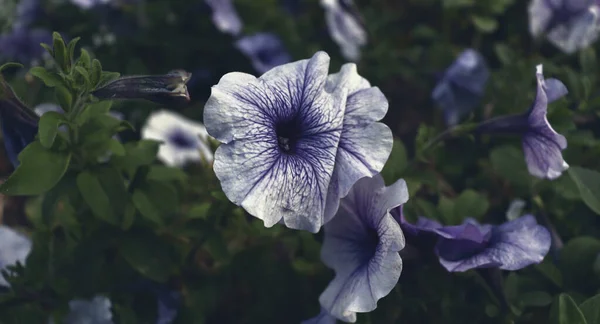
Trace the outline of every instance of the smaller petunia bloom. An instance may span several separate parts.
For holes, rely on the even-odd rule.
[[[551,235],[545,227],[537,224],[534,216],[526,215],[500,225],[481,225],[473,219],[467,219],[462,225],[454,226],[447,226],[434,230],[440,237],[436,245],[436,252],[442,266],[451,272],[463,272],[471,269],[482,268],[498,268],[512,271],[521,269],[530,265],[540,263],[549,251],[551,243]]]
[[[143,99],[162,104],[180,104],[190,102],[190,96],[186,85],[191,77],[191,73],[181,70],[175,70],[163,75],[129,76],[122,77],[108,83],[92,93],[96,97],[109,100],[118,99]]]
[[[15,169],[19,164],[18,156],[22,150],[34,140],[38,131],[38,127],[39,117],[21,101],[7,82],[6,82],[0,74],[0,126],[2,129],[2,137],[7,155]]]
[[[250,59],[253,66],[260,74],[264,73],[276,66],[291,62],[291,56],[287,51],[281,39],[272,33],[258,33],[253,35],[243,37],[235,42],[235,46]]]
[[[385,186],[383,179],[379,174],[370,178],[363,178],[354,185],[349,193],[341,202],[339,210],[333,219],[324,226],[324,240],[321,253],[321,258],[324,264],[335,271],[335,276],[318,300],[325,311],[337,319],[347,322],[356,322],[356,313],[369,312],[377,308],[377,301],[389,294],[398,281],[402,270],[402,261],[398,252],[405,247],[405,239],[400,226],[390,213],[391,210],[405,203],[408,199],[408,191],[405,181],[401,179],[389,187]]]
[[[335,324],[338,320],[330,314],[324,309],[322,307],[320,313],[316,316],[307,320],[302,321],[301,324]]]
[[[443,74],[432,93],[432,98],[435,102],[443,111],[447,126],[452,126],[457,124],[462,117],[478,106],[485,92],[485,88],[490,75],[489,69],[483,56],[478,52],[472,49],[466,49],[458,57]]]
[[[189,162],[196,162],[203,161],[207,163],[212,163],[214,158],[213,153],[209,145],[209,137],[206,128],[203,124],[193,121],[173,112],[166,110],[162,110],[151,113],[141,131],[141,135],[143,139],[150,139],[164,142],[160,146],[158,154],[158,158],[166,165],[180,167]]]
[[[600,33],[600,3],[596,0],[581,0],[577,1],[569,0],[532,0],[529,6],[530,32],[534,37],[540,37],[543,35],[554,45],[564,52],[569,54],[588,47],[597,40]]]
[[[213,22],[219,31],[235,36],[240,35],[243,25],[243,24],[231,0],[205,0],[206,4],[211,7],[212,11],[212,18]]]
[[[16,61],[27,65],[31,64],[35,65],[41,60],[46,52],[40,45],[42,43],[51,44],[52,38],[52,34],[48,31],[44,29],[38,29],[19,28],[11,30],[11,32],[0,35],[0,59]]]
[[[360,50],[367,42],[368,38],[363,19],[352,0],[321,0],[320,2],[325,11],[327,26],[331,37],[337,43],[341,50],[342,56],[349,61],[356,62],[360,59],[361,54]]]
[[[96,296],[90,300],[77,299],[69,301],[69,307],[70,311],[64,319],[64,324],[79,324],[83,323],[96,324],[113,324],[113,316],[111,310],[112,305],[110,300],[103,296]]]
[[[537,93],[532,107],[524,114],[504,116],[492,119],[480,124],[475,131],[479,133],[503,133],[521,135],[525,158],[529,173],[538,178],[554,180],[559,177],[569,166],[563,159],[561,151],[567,148],[567,142],[565,137],[555,131],[549,123],[547,117],[547,110],[548,104],[566,95],[568,91],[562,82],[556,79],[544,79],[542,65],[538,65],[536,69],[537,85]]]
[[[12,266],[18,262],[24,265],[32,247],[31,240],[27,237],[4,225],[0,225],[0,269],[5,270],[7,266]],[[0,272],[0,286],[9,286],[9,284]]]

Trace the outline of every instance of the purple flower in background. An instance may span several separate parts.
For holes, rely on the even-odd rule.
[[[158,309],[157,321],[156,324],[169,324],[173,322],[176,318],[178,314],[178,309],[181,303],[181,294],[177,291],[169,291],[164,286],[156,290],[157,297]]]
[[[258,33],[253,35],[243,37],[235,42],[235,46],[250,59],[254,68],[260,73],[264,73],[274,67],[280,65],[291,62],[291,57],[285,48],[283,43],[279,37],[272,33]]]
[[[434,89],[432,93],[432,98],[443,111],[447,125],[456,125],[464,115],[468,113],[478,105],[484,94],[487,81],[489,77],[490,73],[484,58],[481,54],[472,49],[467,49],[461,53],[454,63],[447,69]]]
[[[530,31],[534,37],[539,37],[544,34],[550,42],[566,53],[572,53],[576,51],[587,47],[597,40],[600,32],[600,23],[599,19],[600,7],[597,0],[533,0],[529,5]]]
[[[40,29],[32,29],[20,28],[18,29],[13,29],[12,32],[0,35],[0,58],[7,60],[12,60],[20,62],[24,64],[30,64],[35,63],[42,58],[45,51],[39,44],[44,43],[51,44],[52,40],[52,34],[46,30]]]
[[[13,30],[29,28],[38,17],[41,11],[40,4],[40,0],[22,0],[18,2],[16,9],[16,16],[12,26]]]
[[[31,250],[32,244],[29,238],[4,225],[0,225],[0,269],[6,270],[6,267],[14,265],[18,262],[25,264],[26,259]],[[9,284],[0,272],[0,286],[9,286]]]
[[[326,21],[330,35],[336,43],[340,46],[343,57],[350,61],[357,62],[360,58],[360,48],[367,44],[367,34],[362,17],[351,0],[321,0],[320,2],[325,11],[326,17]]]
[[[335,214],[339,201],[356,181],[356,174],[370,175],[379,171],[387,159],[391,150],[391,133],[385,126],[371,126],[387,112],[387,102],[377,88],[372,88],[357,75],[354,66],[347,66],[337,75],[328,78],[329,56],[323,52],[318,52],[312,58],[275,67],[258,78],[248,74],[237,72],[226,74],[213,89],[204,111],[204,119],[208,132],[222,143],[215,155],[214,169],[228,198],[245,209],[252,215],[263,220],[266,227],[271,227],[282,219],[287,227],[315,232]],[[356,165],[360,170],[345,169]]]
[[[39,117],[32,111],[19,99],[10,86],[5,81],[0,74],[0,126],[2,129],[3,140],[8,157],[15,169],[19,164],[18,155],[29,143],[33,142],[38,131],[38,127]]]
[[[336,318],[329,314],[325,309],[321,308],[321,309],[320,313],[316,316],[307,320],[301,322],[301,324],[334,324],[337,322]]]
[[[213,153],[208,143],[208,134],[204,125],[187,119],[182,116],[167,110],[163,110],[152,113],[149,117],[141,131],[142,138],[163,141],[158,153],[158,158],[169,166],[184,166],[187,162],[204,161],[208,163],[213,163]]]
[[[443,227],[440,223],[432,219],[420,216],[415,224],[412,224],[407,221],[402,213],[401,208],[396,208],[391,212],[395,219],[400,224],[402,229],[404,233],[410,236],[417,236],[423,233],[435,233],[436,229]]]
[[[525,157],[529,173],[539,178],[556,179],[570,166],[563,160],[561,151],[567,148],[567,142],[565,137],[553,130],[546,117],[548,104],[566,95],[568,91],[562,82],[556,79],[544,79],[542,65],[538,65],[536,70],[537,84],[537,92],[535,100],[531,108],[524,114],[505,116],[492,119],[481,124],[476,131],[483,133],[505,133],[521,135]]]
[[[113,324],[111,308],[111,303],[109,299],[103,296],[97,296],[90,300],[85,300],[77,299],[69,301],[69,305],[70,311],[63,322],[66,324],[79,324],[83,323],[92,324]]]
[[[241,20],[237,13],[233,4],[231,0],[204,0],[211,8],[213,12],[212,17],[213,22],[219,31],[230,34],[236,36],[240,34],[243,25]]]
[[[405,240],[400,226],[390,213],[392,209],[404,204],[408,199],[408,192],[405,181],[401,179],[388,188],[379,174],[371,178],[363,178],[354,185],[347,196],[341,201],[340,208],[334,218],[324,226],[324,239],[321,256],[324,264],[335,271],[335,277],[322,294],[319,299],[322,308],[338,319],[348,322],[356,322],[356,312],[369,312],[377,308],[377,301],[387,295],[393,288],[399,279],[402,268],[402,261],[398,252],[404,248]]]
[[[441,237],[436,246],[436,252],[439,257],[441,265],[451,272],[462,272],[471,269],[497,267],[504,270],[518,270],[530,265],[541,262],[550,249],[551,240],[549,231],[544,227],[537,224],[534,216],[526,215],[498,226],[488,225],[481,225],[472,219],[467,219],[462,225],[442,227],[434,231]]]

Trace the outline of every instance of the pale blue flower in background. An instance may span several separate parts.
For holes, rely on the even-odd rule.
[[[452,126],[457,124],[463,116],[467,114],[478,106],[485,92],[485,88],[490,75],[489,69],[483,55],[472,49],[468,49],[463,51],[447,70],[445,71],[432,93],[432,98],[443,111],[447,125]]]
[[[405,203],[408,199],[408,191],[405,181],[401,179],[389,187],[385,186],[383,179],[379,174],[369,178],[363,178],[354,185],[347,196],[341,201],[340,208],[334,218],[324,226],[324,239],[321,255],[324,264],[335,271],[335,277],[318,299],[322,308],[335,318],[348,322],[355,322],[357,312],[369,312],[377,308],[377,301],[389,294],[398,282],[402,269],[402,261],[398,252],[404,248],[405,244],[404,236],[399,224],[390,213],[391,210]]]
[[[107,4],[111,2],[113,0],[70,0],[72,1],[70,2],[84,10],[90,9],[97,6]]]
[[[204,0],[211,8],[213,12],[212,17],[213,22],[219,31],[236,36],[240,34],[243,26],[243,24],[231,0]]]
[[[19,233],[11,228],[0,224],[0,269],[6,270],[6,267],[14,265],[18,262],[24,265],[27,258],[31,250],[32,246],[31,240],[24,235]],[[0,286],[7,286],[9,285],[5,278],[0,273]]]
[[[355,6],[352,0],[321,0],[320,2],[325,11],[327,26],[331,37],[337,43],[341,50],[342,56],[347,60],[355,62],[359,60],[361,55],[360,50],[366,44],[368,39],[363,20]]]
[[[151,113],[141,131],[141,135],[143,139],[157,140],[164,142],[160,146],[158,154],[158,159],[169,166],[176,166],[180,167],[189,162],[198,162],[203,161],[209,164],[213,162],[213,153],[209,145],[209,137],[206,128],[203,124],[188,119],[176,113],[166,110],[162,110]]]
[[[533,0],[530,4],[529,8],[530,30],[531,34],[535,37],[540,37],[544,34],[550,42],[566,53],[573,53],[579,50],[587,47],[597,40],[600,33],[600,22],[599,18],[600,10],[600,5],[597,0]]]
[[[228,198],[233,202],[243,207],[252,215],[263,220],[266,227],[270,227],[282,220],[287,227],[315,232],[335,214],[340,199],[360,177],[371,176],[381,170],[391,151],[392,139],[391,132],[388,127],[378,122],[387,112],[387,101],[380,91],[358,75],[354,65],[345,65],[340,73],[328,77],[329,57],[325,52],[318,52],[311,59],[298,61],[273,68],[259,78],[243,73],[236,72],[225,75],[213,89],[205,107],[204,120],[209,133],[223,143],[216,152],[214,169]]]
[[[276,66],[291,62],[291,56],[285,48],[283,43],[279,37],[272,33],[258,33],[253,35],[243,37],[235,42],[235,46],[250,59],[254,68],[261,74],[266,72]]]
[[[69,307],[70,311],[63,322],[66,324],[113,324],[111,308],[111,303],[109,299],[103,296],[96,296],[90,300],[77,299],[69,301]]]

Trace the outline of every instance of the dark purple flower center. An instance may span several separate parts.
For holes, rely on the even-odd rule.
[[[170,134],[168,138],[170,143],[171,143],[178,147],[178,148],[187,149],[195,148],[197,142],[196,138],[192,135],[184,132],[180,130],[176,130]]]
[[[288,154],[295,154],[298,142],[302,136],[302,129],[300,125],[294,117],[293,119],[286,121],[281,122],[276,125],[275,129],[278,141],[278,145],[281,152]]]
[[[279,52],[275,49],[270,47],[262,47],[256,54],[256,56],[261,63],[265,64],[269,64],[272,60],[277,54]]]

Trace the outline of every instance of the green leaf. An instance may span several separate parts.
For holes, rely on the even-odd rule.
[[[582,199],[591,210],[600,215],[600,172],[579,167],[571,167],[567,170],[569,174],[578,187]]]
[[[78,65],[79,65],[86,69],[90,69],[91,67],[91,58],[88,51],[84,49],[81,49],[81,53],[78,61]]]
[[[529,188],[531,181],[531,177],[528,172],[527,169],[524,156],[521,150],[513,146],[505,145],[507,146],[501,146],[492,150],[490,157],[491,163],[494,170],[499,175],[520,188]]]
[[[10,62],[0,65],[0,73],[5,70],[7,69],[14,68],[22,68],[24,67],[22,64],[13,62]]]
[[[97,87],[101,79],[102,75],[102,66],[100,61],[96,59],[95,58],[92,62],[92,66],[90,79],[92,87],[93,88]]]
[[[553,299],[551,295],[544,291],[532,291],[530,292],[526,292],[520,295],[519,298],[522,305],[528,307],[532,306],[535,307],[543,307],[551,304]]]
[[[52,47],[47,44],[43,43],[41,43],[40,46],[44,48],[50,55],[52,57],[54,57],[54,52],[52,48]]]
[[[507,45],[503,43],[498,43],[494,46],[494,50],[498,58],[503,65],[510,65],[514,63],[515,62],[515,58],[516,56],[513,50]]]
[[[481,220],[486,213],[489,208],[489,204],[488,200],[486,196],[475,191],[470,189],[467,189],[460,194],[455,200],[454,213],[459,217],[465,218],[466,217],[471,217],[476,219]]]
[[[116,79],[120,77],[120,73],[116,72],[111,72],[103,71],[101,75],[100,81],[97,86],[97,88],[99,88]]]
[[[563,293],[559,295],[558,302],[558,324],[587,324],[587,322],[577,305],[569,295]]]
[[[579,63],[584,74],[589,75],[594,75],[596,71],[596,53],[594,47],[589,47],[584,49],[579,52]]]
[[[122,143],[119,141],[113,138],[112,137],[109,141],[108,148],[114,155],[119,156],[124,156],[126,153],[125,149]]]
[[[395,182],[406,168],[408,165],[408,160],[407,153],[405,147],[403,143],[400,139],[394,139],[393,144],[392,151],[389,158],[381,172],[381,174],[388,184]]]
[[[73,100],[71,93],[65,88],[61,86],[57,87],[56,86],[55,95],[57,100],[62,109],[66,112],[70,112],[72,104],[72,98]]]
[[[475,16],[475,15],[471,17],[471,19],[475,27],[480,31],[484,33],[491,33],[497,30],[498,26],[498,23],[496,19],[492,17]]]
[[[600,294],[598,294],[588,299],[579,305],[579,307],[585,318],[588,324],[600,324]]]
[[[159,210],[155,207],[153,203],[148,197],[145,192],[140,189],[136,189],[133,194],[132,199],[135,206],[145,218],[149,220],[158,225],[164,225]]]
[[[88,104],[76,118],[75,121],[80,126],[91,119],[95,116],[100,115],[105,115],[109,112],[112,105],[112,101],[101,101],[97,102]]]
[[[53,32],[53,44],[54,58],[59,67],[63,71],[67,72],[71,62],[68,61],[68,55],[66,47],[63,39],[58,32]]]
[[[129,232],[121,241],[119,248],[119,252],[128,263],[137,271],[141,274],[149,278],[159,282],[166,282],[170,274],[173,264],[171,257],[174,254],[171,248],[157,237],[149,233],[139,232]]]
[[[183,182],[187,180],[189,176],[185,172],[178,168],[169,167],[160,165],[154,165],[150,167],[150,171],[148,175],[148,180],[163,181],[179,181]]]
[[[65,123],[64,115],[54,111],[50,111],[43,114],[39,122],[39,128],[38,133],[41,145],[48,149],[51,148],[58,133],[59,126],[63,123]]]
[[[128,203],[125,207],[123,219],[123,221],[121,224],[121,229],[126,230],[128,230],[133,224],[135,220],[136,213],[136,209],[134,204],[132,203]]]
[[[93,85],[90,80],[90,77],[88,71],[84,68],[80,66],[76,66],[75,69],[76,74],[81,76],[85,82],[85,83],[88,88],[92,88],[93,86]]]
[[[46,86],[51,87],[64,86],[64,81],[57,73],[51,72],[46,69],[42,67],[34,67],[29,70],[29,73],[41,80]]]
[[[594,271],[594,266],[597,256],[600,252],[600,240],[593,237],[585,236],[579,236],[568,241],[560,251],[560,262],[559,266],[562,273],[565,285],[565,289],[588,289],[600,284],[600,280]]]
[[[73,62],[74,60],[75,52],[75,48],[80,39],[80,37],[74,37],[67,45],[67,50],[68,54],[69,62]]]
[[[111,203],[107,195],[102,186],[100,181],[96,175],[88,171],[84,171],[77,176],[77,186],[83,198],[93,213],[96,217],[114,225],[118,224],[116,217],[111,207]]]
[[[53,188],[60,180],[66,172],[71,158],[71,154],[66,152],[57,152],[45,149],[40,142],[36,141],[27,146],[19,155],[20,164],[5,182],[0,185],[0,193],[7,195],[38,195],[46,192]]]

